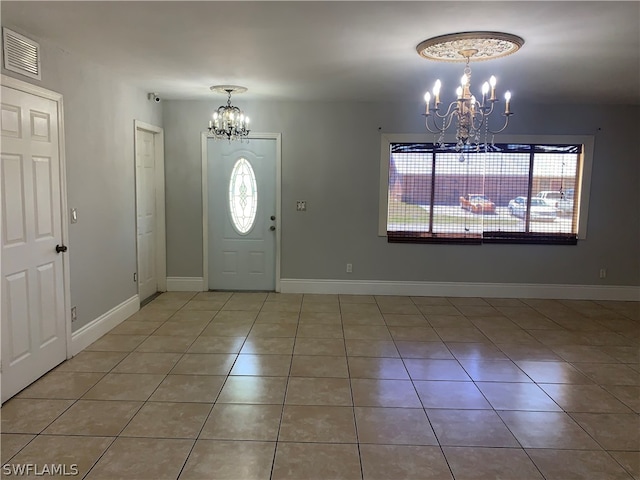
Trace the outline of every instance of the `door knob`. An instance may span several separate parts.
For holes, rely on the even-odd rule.
[[[66,252],[68,249],[68,247],[64,245],[56,245],[55,251],[58,253]]]
[[[273,214],[270,218],[272,221],[276,219],[276,218]]]
[[[276,229],[276,227],[272,225],[271,227],[270,225],[270,230],[273,231],[277,230]]]

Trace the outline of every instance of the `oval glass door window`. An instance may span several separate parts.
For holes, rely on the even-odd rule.
[[[233,226],[239,234],[244,235],[248,234],[254,226],[256,218],[258,194],[255,173],[249,161],[244,158],[240,158],[235,164],[232,170],[229,182],[229,211]]]

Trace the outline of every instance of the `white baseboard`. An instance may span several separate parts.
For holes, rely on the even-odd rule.
[[[167,277],[167,291],[203,291],[204,279],[201,277]]]
[[[99,317],[72,333],[71,344],[71,355],[74,356],[105,334],[111,330],[140,309],[140,302],[137,294],[118,305]]]
[[[452,282],[413,282],[362,280],[350,281],[336,280],[296,279],[280,279],[281,293],[351,294],[374,295],[434,296],[457,297],[514,298],[582,299],[587,300],[607,300],[640,301],[640,287],[630,286],[565,285],[541,284],[464,283]]]

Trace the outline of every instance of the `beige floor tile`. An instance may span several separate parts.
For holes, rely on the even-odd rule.
[[[460,363],[467,373],[474,381],[491,382],[531,382],[531,379],[510,360],[490,360],[468,359],[459,359]]]
[[[271,480],[360,480],[362,477],[357,445],[343,444],[303,443],[291,443],[279,442],[277,447]]]
[[[287,382],[287,377],[265,377],[243,376],[235,376],[227,379],[218,398],[217,403],[262,404],[283,404]]]
[[[508,360],[507,356],[497,347],[491,343],[456,342],[446,342],[445,344],[447,347],[457,359],[469,359],[492,360]]]
[[[218,309],[214,309],[212,310],[181,310],[168,319],[168,323],[184,323],[197,322],[205,325],[212,320],[214,316],[218,313]]]
[[[101,351],[124,352],[130,352],[136,349],[147,337],[146,335],[119,335],[107,334],[102,337],[90,345],[84,350],[89,351]]]
[[[214,403],[226,379],[226,376],[192,375],[168,375],[157,388],[149,399],[150,401],[167,402],[181,402]]]
[[[295,338],[279,337],[249,337],[244,344],[240,353],[243,354],[254,354],[277,355],[292,355],[295,341]]]
[[[334,312],[304,312],[300,314],[300,318],[299,320],[300,324],[311,324],[334,325],[341,325],[342,323],[341,317],[340,313]]]
[[[295,337],[298,326],[297,324],[255,323],[250,332],[250,337]]]
[[[514,437],[497,414],[491,410],[465,410],[427,409],[427,415],[440,444],[444,446],[491,447],[519,447],[518,443]]]
[[[122,432],[120,436],[133,437],[174,438],[197,438],[200,431],[211,409],[211,404],[199,403],[146,402]]]
[[[464,315],[468,317],[487,317],[496,316],[501,313],[493,307],[487,304],[483,305],[460,305],[455,305],[458,310]]]
[[[578,385],[556,384],[538,384],[560,407],[567,412],[619,413],[632,413],[632,410],[598,385]]]
[[[238,356],[235,354],[184,354],[171,371],[170,374],[212,375],[227,375]]]
[[[594,347],[600,349],[604,353],[622,363],[640,364],[640,348],[633,346],[603,346],[599,347]],[[604,363],[610,363],[609,361]],[[593,360],[589,360],[593,362]]]
[[[105,400],[147,400],[149,397],[166,376],[162,374],[123,374],[109,373],[84,395],[82,399]]]
[[[452,305],[447,298],[443,297],[419,296],[411,296],[412,301],[417,305]]]
[[[253,324],[257,317],[259,313],[258,311],[219,311],[213,318],[212,322],[217,324],[222,323],[245,324]]]
[[[205,328],[210,321],[199,321],[168,321],[153,332],[153,336],[184,336],[199,335]]]
[[[380,309],[377,304],[343,304],[340,309],[341,313],[348,313],[371,314],[377,314],[381,313]]]
[[[559,450],[537,449],[528,449],[528,454],[547,480],[588,479],[630,480],[630,476],[608,453],[601,451]]]
[[[350,357],[348,361],[349,367],[349,374],[350,378],[396,379],[408,380],[409,376],[402,360],[393,358]]]
[[[635,480],[640,479],[640,452],[611,451],[607,452],[628,472],[632,475]]]
[[[282,312],[293,313],[298,314],[301,309],[301,302],[265,302],[262,307],[261,312]]]
[[[551,347],[552,350],[565,361],[575,363],[616,363],[615,358],[605,353],[602,349],[604,347],[599,347],[584,345],[559,345]]]
[[[426,319],[431,327],[458,328],[472,328],[475,326],[470,322],[471,321],[459,313],[455,315],[425,314]]]
[[[245,342],[246,337],[242,336],[238,337],[233,337],[229,336],[225,337],[205,336],[200,336],[191,344],[186,353],[239,353]]]
[[[429,381],[415,381],[414,384],[420,399],[425,408],[466,409],[491,409],[491,406],[473,382]]]
[[[412,382],[404,380],[353,379],[351,381],[354,404],[356,406],[388,407],[411,408],[421,408],[422,406]]]
[[[375,295],[374,298],[379,305],[390,304],[404,304],[413,305],[414,303],[411,297],[400,295]]]
[[[26,434],[31,433],[35,434],[39,433],[51,423],[70,406],[73,404],[73,400],[30,399],[14,398],[3,404],[0,411],[1,423],[0,431],[3,433],[21,433]]]
[[[523,307],[526,305],[518,299],[512,298],[486,298],[485,301],[490,305],[494,307]]]
[[[339,300],[339,295],[335,294],[303,294],[303,302],[314,303],[337,303]]]
[[[297,338],[326,338],[343,339],[343,329],[341,325],[333,325],[311,324],[305,323],[307,324],[300,324],[296,333]]]
[[[370,313],[346,312],[342,312],[341,316],[343,325],[375,325],[382,326],[386,325],[383,317],[381,313],[377,312]]]
[[[499,330],[492,330],[484,329],[483,332],[491,341],[497,344],[502,343],[506,343],[526,345],[532,345],[536,346],[541,343],[534,337],[522,329],[518,330],[509,329]]]
[[[61,399],[78,399],[83,395],[101,379],[106,374],[102,373],[74,372],[63,372],[55,370],[49,373],[38,380],[17,395],[18,398],[38,398]]]
[[[338,443],[357,443],[353,408],[337,406],[311,406],[285,405],[282,416],[282,420],[278,437],[279,442],[315,442]]]
[[[134,478],[138,480],[173,480],[177,478],[194,443],[192,439],[155,439],[133,438],[117,438],[97,463],[86,478],[92,480],[102,479],[107,480],[113,480],[119,478]]]
[[[430,327],[390,326],[389,326],[388,329],[394,341],[416,341],[425,342],[440,341],[439,337],[434,329]]]
[[[439,445],[425,413],[424,409],[398,408],[386,408],[356,407],[355,412],[359,444],[394,444],[417,445]]]
[[[360,445],[363,475],[363,480],[445,480],[453,478],[440,448],[432,446],[382,445]]]
[[[291,370],[290,375],[293,377],[324,377],[349,378],[349,371],[347,365],[347,360],[346,356],[335,356],[295,355],[291,364]]]
[[[260,301],[252,301],[236,300],[232,297],[229,301],[227,301],[221,309],[223,311],[249,311],[257,313],[262,307],[264,302]]]
[[[476,382],[477,386],[491,404],[495,410],[510,410],[548,412],[563,410],[538,386],[531,383],[522,383]]]
[[[63,468],[62,475],[56,475],[55,478],[83,478],[113,441],[113,438],[105,437],[79,436],[64,436],[40,435],[12,459],[12,464],[35,464],[42,471],[45,465],[59,465]],[[43,478],[37,476],[29,478]]]
[[[35,438],[35,435],[25,434],[2,433],[0,436],[0,443],[1,447],[0,452],[0,461],[3,465],[7,462],[26,445]]]
[[[386,326],[370,325],[344,325],[343,327],[345,339],[374,340],[382,340],[391,341],[392,339],[389,330]]]
[[[516,361],[517,366],[522,370],[534,381],[538,383],[578,384],[590,384],[594,382],[570,364],[565,362],[551,362],[545,361],[541,362],[527,361]]]
[[[303,294],[285,293],[274,292],[270,292],[265,300],[268,302],[277,302],[298,303],[302,303],[303,298]]]
[[[468,305],[485,306],[489,305],[485,299],[478,297],[447,297],[451,304],[456,306]]]
[[[338,356],[345,356],[345,341],[341,338],[334,339],[330,338],[301,338],[297,337],[295,341],[294,355],[315,355]]]
[[[268,293],[266,292],[234,292],[232,295],[231,300],[236,301],[261,302],[267,301]]]
[[[640,413],[640,387],[634,386],[605,385],[603,388],[612,394],[627,406],[637,413]]]
[[[564,449],[587,450],[601,450],[597,443],[566,413],[558,412],[498,411],[498,413],[509,429],[524,448]]]
[[[457,360],[423,359],[405,359],[404,362],[412,380],[437,380],[460,381],[470,381],[469,377]]]
[[[392,341],[388,341],[348,339],[345,342],[347,354],[348,356],[361,357],[394,358],[400,357],[396,344]]]
[[[339,300],[341,304],[346,303],[354,303],[358,304],[363,303],[376,303],[374,296],[370,295],[359,295],[339,294]]]
[[[217,323],[215,317],[203,331],[199,334],[203,336],[217,336],[240,337],[248,335],[253,325],[253,322],[244,322],[240,323],[221,321]]]
[[[297,324],[299,321],[299,314],[297,310],[295,311],[266,311],[263,309],[258,315],[255,322],[259,324],[266,323],[289,324]],[[298,311],[300,307],[297,307]]]
[[[122,360],[127,356],[127,352],[94,352],[85,350],[79,353],[71,359],[64,362],[54,370],[60,372],[108,372]]]
[[[422,313],[427,316],[428,320],[430,315],[450,316],[462,316],[462,314],[459,310],[449,303],[444,305],[419,305],[419,308]]]
[[[380,312],[384,314],[382,315],[389,314],[412,315],[420,315],[420,311],[415,305],[411,304],[401,304],[386,303],[379,305]]]
[[[108,334],[135,335],[150,335],[165,322],[163,321],[144,321],[126,320],[111,330]]]
[[[436,327],[435,330],[441,340],[446,343],[453,342],[491,343],[490,341],[478,328],[462,328],[440,327]]]
[[[583,333],[564,330],[556,330],[548,329],[544,330],[532,329],[527,329],[527,332],[540,342],[548,346],[552,347],[564,345],[589,345],[589,342],[584,338]]]
[[[47,428],[44,433],[55,435],[78,435],[101,436],[115,436],[119,434],[143,404],[139,402],[111,401],[99,401],[79,400],[66,411]]]
[[[586,363],[576,363],[575,367],[587,376],[601,385],[627,385],[640,386],[640,373],[630,368],[626,365],[620,364],[608,364]]]
[[[443,450],[448,463],[454,475],[457,480],[487,480],[506,479],[529,480],[545,480],[523,449],[517,448],[494,448],[472,447],[444,447]]]
[[[635,414],[593,413],[571,413],[571,417],[597,441],[601,446],[607,450],[632,451],[640,451],[640,417]]]
[[[114,373],[146,373],[167,374],[174,366],[181,357],[181,353],[160,353],[132,352],[111,371]]]
[[[311,302],[303,301],[301,313],[314,312],[331,312],[336,313],[340,312],[340,306],[338,302],[333,303],[329,302]]]
[[[206,439],[229,440],[276,441],[281,420],[282,410],[282,405],[251,405],[229,404],[217,404],[213,408],[198,438]]]
[[[349,406],[353,405],[349,378],[317,378],[291,377],[288,382],[285,403],[292,405],[318,405]]]
[[[292,355],[251,355],[239,354],[229,375],[239,376],[243,375],[262,376],[288,376],[290,371]]]
[[[163,322],[172,316],[175,312],[175,310],[170,310],[148,309],[145,307],[129,317],[126,321],[142,321]]]
[[[428,327],[430,326],[423,315],[419,314],[403,314],[387,313],[383,313],[384,320],[387,326],[399,326],[422,327]]]
[[[178,336],[150,336],[134,350],[138,352],[155,352],[178,353],[185,353],[196,338],[196,336],[176,337]]]
[[[214,440],[198,440],[189,457],[179,480],[201,480],[207,478],[214,478],[218,480],[269,480],[276,446],[275,442],[220,441]],[[215,471],[215,477],[211,476]]]
[[[524,345],[520,344],[498,343],[497,347],[509,357],[513,361],[542,361],[561,362],[564,360],[552,350],[544,345]]]

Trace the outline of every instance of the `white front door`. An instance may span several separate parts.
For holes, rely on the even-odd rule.
[[[207,148],[208,198],[209,288],[215,290],[249,290],[274,291],[276,284],[276,231],[278,220],[276,216],[276,169],[277,140],[272,138],[252,138],[248,143],[208,140]]]
[[[2,402],[7,399],[65,360],[67,351],[63,259],[64,253],[58,253],[55,247],[63,245],[62,224],[61,178],[58,129],[58,102],[2,85],[2,94],[0,127],[2,144],[0,154],[1,158],[2,246]]]
[[[143,301],[158,291],[158,283],[156,267],[156,238],[157,228],[155,170],[155,161],[154,134],[146,130],[136,128],[136,173],[137,227],[138,271],[138,278],[139,300]]]

